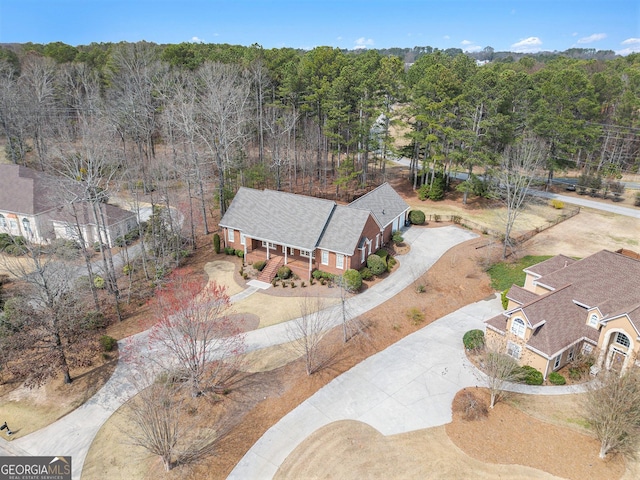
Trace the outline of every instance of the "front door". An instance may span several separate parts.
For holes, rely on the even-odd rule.
[[[622,371],[623,365],[627,355],[623,352],[615,348],[613,348],[611,361],[610,368],[615,371],[618,372]]]

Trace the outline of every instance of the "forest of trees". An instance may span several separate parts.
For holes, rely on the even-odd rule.
[[[497,165],[501,153],[525,132],[538,136],[549,146],[548,175],[558,169],[575,168],[588,175],[613,176],[638,169],[640,118],[640,53],[624,57],[584,49],[517,57],[487,47],[473,57],[460,51],[424,48],[346,51],[322,46],[309,51],[196,43],[160,45],[145,42],[72,46],[57,42],[44,45],[32,44],[8,45],[0,49],[0,122],[9,161],[92,183],[89,188],[105,191],[128,189],[133,193],[151,194],[157,202],[179,207],[186,217],[192,244],[198,231],[209,234],[213,209],[222,214],[238,186],[266,187],[307,193],[344,195],[380,183],[385,177],[385,158],[402,155],[413,159],[411,170],[415,185],[427,181],[426,172],[483,171]],[[491,61],[479,67],[476,58]]]

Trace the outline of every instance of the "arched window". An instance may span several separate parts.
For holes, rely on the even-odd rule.
[[[29,220],[25,218],[23,218],[22,221],[23,228],[25,233],[31,235],[32,233]]]
[[[525,331],[526,329],[524,321],[520,318],[516,317],[512,319],[511,330],[511,332],[521,338],[524,338]]]
[[[598,317],[596,313],[590,315],[588,325],[592,327],[597,328],[598,324]]]
[[[616,343],[623,346],[628,348],[630,345],[630,341],[628,337],[623,333],[621,332],[617,332],[616,337]]]
[[[0,228],[6,228],[7,226],[6,220],[4,216],[5,215],[0,214]]]

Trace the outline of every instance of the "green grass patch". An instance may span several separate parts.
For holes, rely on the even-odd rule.
[[[515,284],[523,287],[526,275],[523,271],[523,269],[541,262],[552,257],[550,256],[533,256],[529,255],[524,257],[516,262],[500,262],[490,267],[488,273],[491,278],[491,284],[492,288],[498,291],[502,291],[509,288]]]

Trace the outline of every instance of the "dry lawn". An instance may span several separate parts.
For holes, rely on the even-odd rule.
[[[244,290],[244,287],[238,284],[234,279],[234,275],[236,270],[236,266],[233,262],[220,260],[215,260],[204,265],[204,270],[208,277],[209,281],[214,281],[220,285],[223,285],[227,287],[226,293],[230,296],[234,295]]]

